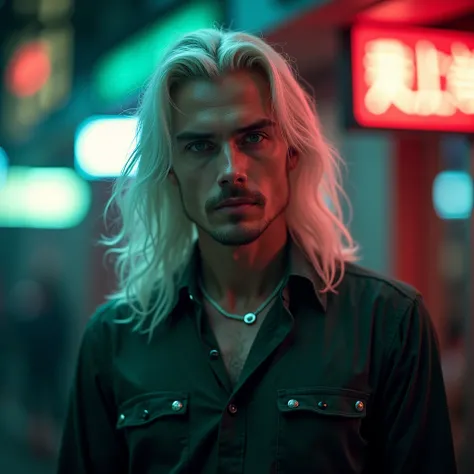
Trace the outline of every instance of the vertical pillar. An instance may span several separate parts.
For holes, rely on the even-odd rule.
[[[445,308],[443,293],[443,283],[439,266],[443,227],[442,221],[437,217],[432,204],[432,183],[440,168],[438,137],[434,134],[411,134],[399,133],[395,137],[394,170],[395,193],[394,200],[394,269],[395,277],[416,287],[423,295],[439,334],[441,335],[442,324]]]
[[[392,166],[393,146],[391,134],[376,131],[372,133],[365,131],[361,133],[349,133],[341,137],[340,144],[342,155],[347,162],[349,171],[344,186],[352,207],[352,216],[350,227],[353,237],[360,246],[362,259],[361,264],[375,271],[389,275],[393,274],[392,248],[393,244],[392,217],[393,201],[393,173]]]
[[[459,470],[459,474],[468,474],[474,472],[474,451],[472,447],[474,436],[474,212],[472,212],[470,222],[470,251],[468,257],[470,261],[470,290],[469,294],[470,298],[470,307],[466,315],[466,320],[464,340],[464,352],[466,360],[466,366],[464,380],[464,422],[463,445],[461,455]],[[470,163],[471,175],[474,180],[474,140],[471,140],[470,157]]]

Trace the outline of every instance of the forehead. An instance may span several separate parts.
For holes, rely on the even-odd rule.
[[[227,74],[216,80],[200,79],[195,79],[187,81],[177,87],[173,94],[173,100],[176,105],[172,112],[172,125],[173,133],[189,130],[203,132],[223,133],[247,124],[257,119],[268,118],[272,117],[270,89],[267,82],[261,73],[241,71]]]

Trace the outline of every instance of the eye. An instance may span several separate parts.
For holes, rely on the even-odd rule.
[[[207,141],[197,141],[187,145],[185,149],[192,152],[197,153],[204,153],[210,151],[214,148],[212,143]]]
[[[253,133],[249,133],[243,137],[243,140],[244,144],[248,144],[253,145],[260,144],[266,137],[263,133],[259,132],[251,132]]]

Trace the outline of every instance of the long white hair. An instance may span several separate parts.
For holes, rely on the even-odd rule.
[[[298,83],[296,76],[286,59],[260,38],[245,33],[224,31],[217,29],[202,29],[184,36],[167,51],[146,88],[139,107],[137,145],[120,178],[116,181],[113,194],[106,208],[106,216],[112,205],[119,207],[119,227],[115,235],[101,240],[109,248],[108,253],[115,254],[115,268],[118,280],[118,290],[108,297],[119,305],[126,304],[130,310],[124,322],[135,322],[135,329],[151,334],[154,328],[171,312],[177,296],[177,284],[190,258],[197,236],[195,225],[185,216],[177,188],[169,182],[168,175],[172,165],[172,141],[170,132],[171,100],[171,88],[179,82],[198,77],[212,79],[234,70],[257,68],[264,73],[270,86],[274,113],[287,143],[298,152],[299,159],[297,168],[290,173],[290,202],[286,212],[287,225],[293,239],[313,265],[324,284],[324,292],[334,291],[344,275],[344,262],[356,260],[357,247],[342,220],[341,197],[345,198],[341,185],[341,161],[336,151],[324,140],[312,97]],[[130,179],[130,173],[137,168],[136,176]]]

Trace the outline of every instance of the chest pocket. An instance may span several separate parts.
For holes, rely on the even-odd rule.
[[[189,459],[189,393],[180,391],[164,391],[144,394],[128,400],[120,406],[116,428],[125,432],[125,436],[129,447],[130,462],[133,467],[132,472],[144,472],[151,466],[160,467],[165,472],[180,472],[188,463]],[[142,466],[147,468],[139,470]]]
[[[277,399],[279,418],[277,457],[279,474],[325,472],[342,472],[346,473],[361,472],[364,464],[366,441],[361,433],[362,424],[367,412],[368,394],[354,390],[338,388],[315,387],[311,388],[287,389],[278,391]]]

